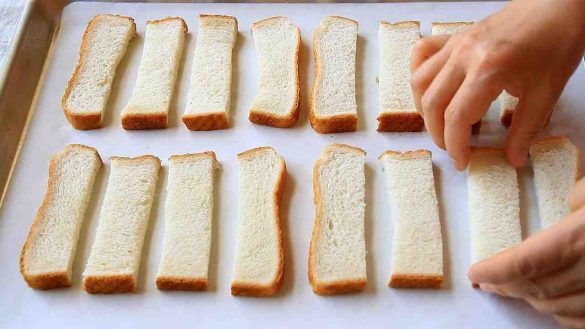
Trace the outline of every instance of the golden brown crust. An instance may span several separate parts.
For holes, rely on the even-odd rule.
[[[411,159],[432,156],[432,152],[428,150],[424,149],[416,149],[418,150],[407,151],[403,152],[391,150],[388,150],[381,154],[377,159],[381,159],[386,156],[390,156],[397,159]]]
[[[127,130],[137,130],[158,129],[162,129],[167,128],[168,124],[168,115],[166,112],[160,113],[147,113],[131,112],[133,111],[128,109],[129,113],[125,113],[122,117],[122,127]]]
[[[112,274],[110,275],[89,275],[84,277],[83,282],[83,289],[90,294],[102,294],[125,293],[136,292],[136,278],[130,274]]]
[[[235,296],[249,296],[264,297],[271,296],[277,293],[282,285],[284,273],[284,243],[281,225],[280,210],[280,202],[285,183],[286,182],[287,172],[285,159],[279,155],[282,165],[279,172],[278,183],[275,187],[273,193],[275,201],[275,211],[276,227],[279,252],[279,258],[278,271],[273,281],[267,285],[252,283],[233,281],[231,287],[231,294]],[[276,153],[276,149],[266,146],[264,147],[258,147],[242,152],[237,155],[237,159],[245,159],[253,156],[258,152],[262,152],[270,149]]]
[[[389,284],[390,287],[397,288],[428,288],[439,289],[443,281],[443,275],[412,274],[407,274],[397,273],[392,275]]]
[[[347,17],[341,16],[331,15],[326,18],[334,18],[344,20],[350,23],[352,23],[356,25],[359,25],[359,22],[353,19]]]
[[[308,277],[314,293],[321,295],[331,295],[352,293],[362,291],[367,283],[367,279],[342,280],[331,282],[323,282],[319,281],[314,270],[315,244],[320,234],[320,222],[323,212],[323,207],[319,179],[319,169],[326,161],[326,155],[331,148],[342,148],[365,157],[366,153],[363,149],[345,144],[331,144],[325,148],[315,163],[313,170],[313,178],[314,200],[316,208],[316,212],[310,244],[308,264]]]
[[[288,17],[284,16],[273,16],[271,17],[265,18],[257,21],[252,24],[252,29],[261,27],[268,24],[272,23],[274,21],[278,21],[284,19],[290,21],[290,20]]]
[[[168,160],[174,160],[189,159],[202,157],[205,158],[212,158],[212,159],[215,163],[217,160],[215,152],[211,151],[204,151],[206,152],[195,153],[191,153],[175,155],[171,155]]]
[[[475,22],[473,21],[454,21],[452,22],[432,22],[431,25],[432,27],[437,26],[471,26],[475,24]]]
[[[207,18],[214,19],[224,19],[228,21],[233,21],[235,24],[235,29],[237,32],[238,28],[238,22],[236,17],[227,15],[207,14],[200,14],[199,17],[200,20]]]
[[[220,111],[216,112],[191,113],[182,115],[182,120],[189,130],[193,130],[197,131],[201,130],[206,131],[212,130],[227,129],[229,126],[228,114],[224,111]]]
[[[203,291],[207,290],[208,284],[207,278],[200,277],[200,278],[189,277],[169,276],[157,276],[156,281],[157,288],[160,290],[173,290],[196,291]]]
[[[500,116],[500,121],[503,126],[508,127],[511,125],[512,120],[514,112],[514,109],[504,109]]]
[[[378,132],[418,132],[423,131],[424,127],[424,120],[420,114],[416,111],[412,112],[397,112],[399,111],[389,112],[390,110],[386,110],[387,112],[380,113],[378,116]]]
[[[158,157],[151,155],[140,155],[142,156],[133,157],[129,157],[113,156],[109,157],[110,161],[127,161],[146,160],[151,160],[156,161],[160,166],[161,161]]]
[[[55,193],[56,168],[59,160],[69,152],[77,148],[91,151],[95,156],[99,164],[98,169],[103,163],[96,149],[92,147],[80,144],[69,144],[60,152],[52,157],[49,164],[47,189],[42,202],[32,223],[29,232],[22,248],[19,260],[20,271],[27,284],[32,288],[45,290],[54,288],[69,287],[71,284],[71,279],[69,275],[66,271],[54,271],[43,273],[30,274],[26,269],[26,257],[29,246],[42,219],[45,218],[48,206],[53,198]]]
[[[391,27],[398,27],[406,25],[410,25],[414,24],[420,27],[421,23],[420,21],[411,20],[403,21],[398,21],[394,23],[392,23],[388,21],[382,20],[379,25],[383,25]]]
[[[147,21],[147,25],[152,24],[157,24],[169,21],[179,21],[181,24],[185,33],[189,32],[188,31],[188,29],[187,25],[182,17],[174,16],[172,17],[168,17],[161,19],[151,20]]]
[[[102,127],[102,111],[98,110],[94,112],[86,113],[77,113],[67,106],[66,103],[83,66],[86,55],[88,51],[89,34],[92,30],[97,20],[105,16],[117,17],[119,18],[128,19],[132,24],[133,34],[130,40],[136,35],[136,25],[134,19],[126,16],[109,14],[100,14],[94,16],[89,22],[84,32],[81,44],[77,63],[73,73],[68,83],[64,94],[61,101],[61,106],[67,119],[75,129],[83,130],[96,129]]]

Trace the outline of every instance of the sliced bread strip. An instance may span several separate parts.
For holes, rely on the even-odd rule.
[[[93,17],[88,24],[82,39],[77,65],[69,81],[62,100],[62,108],[68,120],[74,128],[83,130],[101,128],[102,120],[109,97],[116,70],[126,51],[131,40],[136,35],[136,26],[133,18],[117,15],[101,14]]]
[[[466,21],[461,22],[435,22],[431,23],[432,27],[431,35],[435,35],[452,35],[464,31],[474,25],[474,22]],[[481,130],[481,120],[472,126],[472,134],[479,134]]]
[[[207,290],[208,272],[212,235],[214,176],[214,172],[217,166],[217,161],[214,151],[194,154],[176,155],[170,156],[166,198],[165,205],[165,227],[162,257],[156,281],[157,288],[165,290]]]
[[[541,227],[544,228],[555,223],[568,215],[570,211],[568,197],[571,190],[580,176],[580,152],[577,146],[571,143],[569,139],[563,136],[551,136],[542,139],[533,144],[530,148],[530,154],[534,175],[534,179],[541,223]]]
[[[186,107],[182,119],[189,130],[212,130],[229,128],[229,113],[231,93],[232,69],[232,51],[236,41],[238,26],[236,18],[231,16],[201,14],[199,18],[199,30],[195,50],[191,78]]]
[[[314,34],[313,45],[315,61],[314,80],[310,102],[310,121],[313,128],[320,133],[352,132],[356,130],[358,118],[355,86],[356,76],[356,49],[358,26],[358,22],[348,18],[333,16],[328,16],[323,19]]]
[[[155,191],[160,165],[160,159],[151,155],[146,155],[135,158],[110,157],[111,168],[94,243],[84,272],[83,287],[88,293],[119,293],[132,292],[136,290],[136,282],[140,264],[142,248],[153,202],[155,197]]]
[[[298,118],[299,104],[299,76],[298,72],[300,45],[300,31],[288,17],[272,17],[256,22],[252,26],[252,33],[258,55],[260,67],[260,73],[258,85],[258,92],[252,103],[249,117],[250,121],[259,124],[280,127],[289,127],[294,125]]]
[[[284,267],[284,251],[279,212],[281,194],[286,180],[286,166],[285,161],[272,147],[260,147],[238,154],[239,182],[238,220],[234,271],[231,289],[232,295],[249,296],[271,296],[278,292],[282,282]]]
[[[516,169],[510,165],[503,150],[494,148],[474,148],[471,152],[467,178],[469,201],[469,209],[471,220],[472,261],[476,262],[492,256],[505,249],[514,246],[522,241],[520,217],[519,192]]]
[[[443,281],[443,247],[438,202],[435,187],[431,152],[427,150],[418,150],[406,152],[387,151],[378,157],[385,174],[390,198],[391,212],[394,224],[394,231],[392,261],[392,272],[388,286],[400,288],[440,288]]]
[[[308,274],[313,291],[320,295],[327,295],[351,293],[363,290],[367,282],[366,263],[366,248],[364,228],[365,214],[365,152],[361,149],[343,144],[332,144],[325,148],[316,162],[313,173],[314,199],[316,206],[316,213],[309,253]]]
[[[168,113],[175,86],[176,79],[184,44],[185,35],[187,31],[187,26],[181,17],[169,17],[147,22],[144,47],[133,92],[130,101],[122,111],[122,128],[133,130],[166,128],[168,123]]]
[[[72,266],[75,255],[80,231],[90,199],[95,179],[102,163],[98,153],[94,148],[77,144],[70,144],[52,158],[50,162],[47,189],[41,205],[33,222],[21,252],[20,261],[20,271],[29,286],[36,289],[48,289],[71,286]]]
[[[379,40],[379,101],[380,107],[378,117],[378,131],[395,132],[413,132],[422,131],[424,127],[424,121],[416,108],[410,84],[411,75],[410,68],[410,60],[414,46],[420,38],[420,21],[406,21],[394,23],[381,21],[378,34]]]
[[[511,124],[514,111],[518,103],[518,98],[511,95],[507,92],[503,91],[499,97],[500,101],[500,120],[502,125],[508,128]]]

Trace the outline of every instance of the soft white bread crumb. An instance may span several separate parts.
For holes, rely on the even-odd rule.
[[[316,207],[316,214],[309,254],[309,279],[314,292],[321,295],[341,294],[361,291],[367,283],[366,262],[366,248],[364,228],[365,212],[365,153],[362,149],[342,144],[332,144],[325,148],[316,162],[313,173],[314,196]]]
[[[534,180],[542,229],[553,224],[567,216],[570,212],[568,196],[573,186],[580,176],[580,152],[576,145],[572,144],[568,138],[561,136],[550,136],[542,139],[533,144],[530,148],[530,156],[534,173]]]
[[[136,282],[140,264],[142,248],[153,202],[160,163],[159,158],[149,155],[145,155],[137,158],[110,157],[111,168],[109,179],[102,206],[96,235],[84,273],[83,288],[90,293],[115,293],[132,292],[136,290]]]
[[[76,252],[80,229],[82,225],[92,192],[95,178],[102,164],[99,154],[94,148],[83,145],[70,144],[52,158],[49,167],[49,175],[47,189],[42,203],[32,224],[26,241],[22,249],[20,260],[20,271],[29,286],[38,289],[48,289],[71,286],[72,264]]]
[[[522,242],[520,219],[519,192],[516,169],[508,161],[502,149],[489,148],[477,148],[472,150],[468,170],[468,178],[467,178],[471,224],[472,260],[474,262],[490,257],[503,250]]]
[[[165,224],[162,257],[156,281],[157,288],[167,290],[207,290],[209,261],[212,236],[214,174],[217,164],[215,153],[211,152],[193,154],[177,155],[170,156],[166,198],[165,203]]]
[[[272,147],[260,147],[243,152],[237,155],[239,175],[238,183],[239,189],[238,218],[234,271],[231,289],[232,295],[255,296],[267,296],[274,295],[280,288],[283,276],[284,260],[283,244],[279,212],[279,204],[286,177],[286,166],[285,161]]]
[[[499,97],[500,101],[500,120],[503,126],[510,127],[511,123],[514,112],[519,100],[518,98],[511,95],[507,92],[503,91]]]
[[[310,103],[310,121],[313,128],[320,133],[330,133],[355,131],[357,126],[357,108],[355,87],[356,73],[356,49],[358,26],[357,22],[348,18],[333,16],[328,16],[323,19],[314,33],[313,44],[315,63],[315,74]]]
[[[423,117],[416,110],[410,82],[411,78],[410,63],[412,52],[416,43],[420,38],[420,21],[408,21],[393,23],[381,21],[378,34],[379,42],[379,100],[378,131],[402,132],[407,131],[422,131],[424,127]]]
[[[144,47],[133,92],[130,101],[122,111],[122,125],[124,129],[149,129],[166,128],[168,123],[168,113],[173,94],[187,27],[183,19],[179,17],[170,17],[159,20],[147,21]]]
[[[410,288],[439,288],[443,280],[443,249],[439,209],[435,187],[431,152],[426,150],[403,152],[387,151],[378,158],[385,174],[391,207],[391,214],[394,225],[394,230],[392,260],[392,271],[389,284],[391,287]]]
[[[232,53],[236,40],[238,28],[236,18],[232,16],[214,15],[199,15],[199,27],[192,68],[191,79],[186,106],[182,119],[189,130],[205,130],[226,129],[229,124],[229,112],[231,92],[232,70]]]
[[[133,18],[117,15],[102,14],[95,16],[90,20],[83,36],[79,54],[78,62],[62,99],[62,107],[67,118],[75,129],[91,129],[100,128],[102,124],[102,119],[109,97],[116,70],[136,32],[136,27]]]
[[[249,118],[250,122],[279,127],[289,127],[295,124],[298,117],[299,103],[299,82],[298,67],[300,44],[300,31],[288,17],[272,17],[254,23],[251,29],[259,59],[260,69],[258,84],[258,92],[252,103]]]

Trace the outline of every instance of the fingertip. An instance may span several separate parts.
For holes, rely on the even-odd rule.
[[[508,159],[511,164],[515,167],[523,167],[525,164],[528,158],[528,154],[527,150],[523,150],[519,151],[509,150],[508,153]]]

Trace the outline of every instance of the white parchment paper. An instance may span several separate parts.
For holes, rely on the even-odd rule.
[[[556,327],[551,319],[536,312],[520,301],[500,298],[472,289],[466,275],[470,260],[470,231],[467,206],[466,174],[455,170],[444,152],[434,146],[426,133],[376,133],[378,54],[377,32],[380,19],[393,21],[417,19],[422,21],[423,34],[429,35],[431,21],[478,20],[504,5],[500,2],[478,3],[324,4],[149,4],[75,3],[66,8],[33,118],[0,217],[0,328],[78,328],[243,327],[362,327],[537,328]],[[325,145],[335,142],[347,143],[367,150],[367,195],[366,228],[368,258],[368,285],[363,293],[346,296],[322,297],[313,294],[307,279],[307,256],[314,215],[312,172],[314,162]],[[53,291],[38,291],[28,288],[20,275],[18,261],[21,247],[45,191],[49,158],[69,143],[83,143],[97,148],[106,163],[96,182],[94,195],[84,224],[74,265],[74,287]],[[94,238],[109,169],[109,157],[115,155],[131,156],[149,153],[161,157],[163,164],[144,248],[139,279],[139,291],[135,294],[103,296],[88,295],[81,288],[81,275]],[[436,291],[391,289],[387,287],[391,261],[391,239],[393,231],[383,174],[377,163],[377,156],[387,149],[407,150],[425,148],[432,150],[444,233],[446,279],[443,289]],[[229,291],[231,278],[236,221],[237,189],[236,154],[249,148],[271,144],[286,158],[289,175],[284,192],[282,210],[286,247],[286,270],[281,294],[272,298],[233,298]],[[161,292],[156,289],[154,282],[160,259],[164,224],[164,202],[168,158],[171,154],[214,150],[223,168],[218,174],[209,292]],[[135,17],[139,33],[119,68],[103,129],[77,132],[67,122],[60,108],[62,94],[75,64],[82,34],[89,19],[97,13],[117,13]],[[327,15],[342,15],[359,20],[357,79],[359,117],[358,132],[330,135],[316,134],[308,124],[307,98],[313,77],[312,34],[321,18]],[[250,28],[254,21],[273,15],[288,15],[300,28],[303,40],[300,63],[302,100],[300,120],[293,129],[279,129],[251,124],[247,119],[249,106],[255,94],[258,66]],[[240,28],[234,59],[231,129],[208,132],[189,132],[180,120],[185,103],[200,12],[236,15]],[[144,40],[145,21],[173,15],[184,17],[189,30],[168,129],[156,131],[124,131],[120,124],[120,111],[129,99],[135,80]],[[561,99],[546,134],[565,134],[585,150],[585,76],[582,66],[572,79]],[[539,223],[530,169],[520,171],[523,228],[526,236],[538,229]],[[483,126],[482,136],[475,143],[496,145],[502,142],[505,130],[499,125],[496,102]]]

